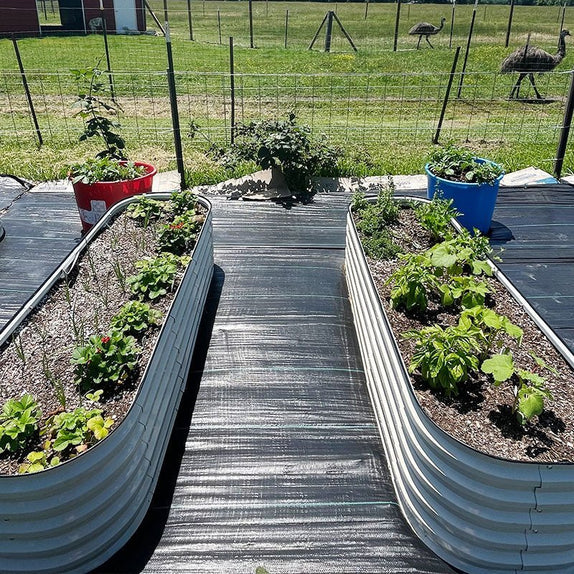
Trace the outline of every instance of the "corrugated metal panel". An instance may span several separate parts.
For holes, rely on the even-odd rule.
[[[126,542],[139,525],[150,503],[174,420],[187,377],[200,320],[213,272],[212,216],[209,202],[199,199],[209,211],[190,263],[162,329],[154,352],[144,374],[140,390],[125,420],[103,441],[82,455],[57,467],[30,475],[0,477],[0,571],[4,573],[21,572],[47,573],[86,572],[102,563]],[[58,277],[62,269],[68,268],[88,242],[107,221],[102,220],[66,260],[60,269],[44,285],[40,292],[45,293]],[[130,200],[119,203],[110,212],[110,216],[124,208]],[[167,199],[170,194],[154,194],[154,198]],[[12,331],[16,325],[9,324],[7,330]]]
[[[349,213],[347,227],[346,276],[370,393],[387,453],[401,507],[412,528],[428,546],[449,563],[469,573],[530,571],[535,572],[574,572],[574,465],[544,465],[501,460],[474,451],[446,434],[426,417],[413,393],[408,375],[376,291],[352,218]]]

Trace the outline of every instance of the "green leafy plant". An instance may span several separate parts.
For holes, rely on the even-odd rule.
[[[435,245],[428,250],[427,254],[434,266],[444,268],[449,275],[454,276],[460,275],[466,271],[470,272],[474,275],[479,275],[483,274],[491,276],[493,271],[487,259],[489,256],[493,256],[493,251],[490,245],[487,237],[479,235],[472,235],[467,230],[463,229],[462,232],[449,239]]]
[[[505,335],[515,340],[520,344],[523,336],[523,330],[519,327],[511,322],[506,316],[498,314],[493,310],[483,306],[477,306],[470,309],[463,310],[459,318],[459,327],[474,335],[480,343],[481,353],[481,358],[484,358],[497,351],[505,345]]]
[[[80,137],[80,141],[84,141],[90,138],[97,137],[102,138],[105,148],[95,156],[101,158],[105,157],[119,159],[125,159],[125,140],[114,131],[120,124],[112,120],[109,116],[116,116],[119,109],[117,102],[104,100],[105,88],[103,78],[109,72],[100,70],[97,66],[83,69],[76,69],[70,70],[78,86],[79,94],[74,105],[80,109],[75,115],[84,120],[84,131]]]
[[[428,307],[429,297],[431,293],[439,290],[441,284],[436,270],[425,255],[413,253],[398,256],[405,263],[392,273],[387,282],[392,284],[390,296],[390,303],[393,308],[403,307],[408,311],[424,312]]]
[[[145,196],[140,196],[137,200],[130,204],[126,210],[129,217],[133,219],[145,227],[149,226],[149,223],[158,219],[163,213],[165,206],[165,202],[152,199]]]
[[[135,265],[139,273],[133,276],[127,277],[127,282],[133,294],[137,296],[141,299],[148,299],[153,300],[165,295],[173,287],[180,265],[186,265],[189,260],[189,257],[180,257],[168,252],[166,252],[154,258],[148,258],[138,261]]]
[[[513,392],[514,398],[512,410],[520,424],[524,425],[536,416],[540,415],[545,407],[545,401],[554,399],[547,387],[545,379],[538,374],[531,371],[515,368],[512,355],[508,353],[501,353],[487,359],[481,364],[481,369],[484,373],[493,375],[495,386],[514,378]]]
[[[393,200],[394,186],[391,179],[389,185],[380,187],[375,201],[371,202],[367,200],[363,190],[357,191],[352,197],[351,208],[355,215],[357,229],[361,236],[362,244],[366,254],[370,257],[378,259],[392,259],[401,252],[400,247],[395,243],[390,226],[397,222],[400,208],[398,203]]]
[[[172,222],[162,225],[159,230],[158,237],[158,247],[161,251],[165,251],[180,255],[192,248],[195,243],[203,220],[202,216],[193,215],[193,212],[187,212],[182,215],[176,216]]]
[[[73,411],[56,414],[52,419],[46,434],[50,439],[48,446],[56,452],[70,451],[73,447],[77,452],[81,452],[105,437],[109,435],[109,430],[113,425],[113,419],[109,418],[103,419],[101,409],[91,409],[87,410],[82,407],[78,407]]]
[[[438,325],[434,325],[415,331],[407,331],[402,337],[416,340],[415,350],[409,368],[411,373],[418,369],[422,377],[433,388],[440,388],[446,396],[457,395],[459,391],[459,384],[467,381],[470,373],[477,370],[479,366],[478,354],[480,350],[480,345],[475,336],[459,326],[451,326],[444,329]]]
[[[452,277],[447,283],[443,283],[439,289],[441,293],[441,303],[446,306],[449,306],[459,302],[461,307],[465,309],[477,306],[482,306],[485,304],[486,296],[491,292],[489,287],[485,282],[476,280],[476,278],[467,276],[460,276],[456,277]]]
[[[435,175],[444,179],[469,183],[487,183],[491,184],[495,182],[498,177],[504,173],[502,168],[498,165],[487,161],[483,162],[478,161],[474,154],[470,151],[456,146],[449,146],[445,147],[437,147],[430,153],[428,165],[430,171]]]
[[[83,162],[72,165],[70,169],[70,176],[72,183],[80,182],[86,184],[92,184],[99,181],[106,182],[111,182],[136,179],[146,174],[146,169],[142,166],[137,166],[133,162],[125,160],[119,160],[107,157],[91,158]]]
[[[438,242],[454,237],[454,228],[451,223],[451,220],[461,214],[453,207],[453,199],[446,200],[435,194],[431,202],[418,204],[414,211],[417,219],[423,228],[430,232],[433,241]]]
[[[197,195],[188,190],[182,190],[171,193],[170,202],[171,211],[176,215],[182,215],[188,212],[195,212],[197,205]]]
[[[19,452],[24,449],[27,444],[39,430],[39,423],[42,413],[37,402],[31,394],[25,394],[19,399],[9,399],[5,403],[0,414],[0,453],[8,452],[13,453]]]
[[[296,124],[295,114],[290,113],[287,120],[264,120],[235,126],[235,143],[227,150],[212,150],[218,160],[226,167],[234,168],[242,161],[254,161],[263,168],[280,167],[284,174],[288,186],[296,196],[304,197],[308,195],[311,175],[321,175],[335,171],[339,151],[327,145],[323,140],[311,138],[311,129],[307,126],[300,126]]]
[[[90,338],[86,346],[74,348],[71,361],[75,367],[74,371],[76,383],[84,390],[89,390],[100,387],[112,387],[124,383],[136,369],[140,350],[136,345],[135,338],[117,330],[111,330],[108,334],[103,336],[95,335]]]
[[[17,471],[21,474],[29,473],[30,474],[38,472],[47,468],[57,466],[61,462],[58,456],[49,457],[45,451],[32,451],[26,456],[27,462],[20,465]]]
[[[150,307],[150,305],[136,300],[126,303],[119,312],[111,320],[111,328],[129,335],[140,336],[152,326],[158,325],[161,320],[162,316],[161,312]]]

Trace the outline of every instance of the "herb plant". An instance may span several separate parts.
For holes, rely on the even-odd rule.
[[[446,200],[435,194],[431,202],[418,204],[414,211],[417,219],[423,228],[430,232],[434,242],[441,242],[454,236],[454,229],[451,223],[452,219],[461,214],[454,208],[452,199]]]

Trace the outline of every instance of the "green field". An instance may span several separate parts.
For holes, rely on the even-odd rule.
[[[464,143],[505,164],[508,171],[534,165],[551,172],[569,84],[572,57],[569,53],[556,71],[536,77],[539,89],[546,99],[542,102],[507,100],[515,77],[499,74],[501,60],[530,37],[530,42],[555,54],[562,8],[516,6],[508,49],[505,45],[509,6],[479,5],[463,84],[460,77],[473,6],[457,6],[451,39],[451,5],[402,4],[397,50],[393,51],[396,4],[368,4],[353,3],[253,2],[253,50],[250,46],[248,2],[192,1],[193,42],[190,35],[186,0],[170,0],[168,4],[185,162],[196,182],[216,180],[229,175],[203,154],[209,143],[223,144],[229,140],[231,104],[229,64],[229,37],[233,36],[235,72],[235,111],[237,121],[244,122],[264,118],[280,118],[294,110],[298,119],[346,150],[339,167],[342,174],[420,173],[437,127],[456,46],[462,49],[440,140]],[[11,40],[0,40],[0,172],[16,174],[38,180],[61,176],[69,163],[92,153],[95,148],[77,141],[82,126],[72,105],[77,91],[69,69],[105,64],[102,35],[21,38],[19,45],[45,145],[38,147]],[[151,160],[161,169],[174,168],[173,138],[166,75],[166,44],[162,35],[108,36],[115,95],[123,110],[120,119],[131,157]],[[329,9],[334,11],[359,50],[355,53],[335,23],[330,54],[324,52],[324,28],[312,50],[307,49]],[[424,42],[415,50],[417,38],[408,35],[409,27],[421,20],[438,24],[442,15],[449,20],[439,35],[432,37],[433,51]],[[162,0],[150,2],[160,21],[164,20]],[[574,155],[569,150],[565,163],[566,171],[574,166]],[[566,8],[564,27],[574,18],[574,8]],[[47,1],[48,23],[56,21]],[[158,29],[148,14],[147,27]],[[532,95],[524,81],[523,96]],[[287,49],[284,43],[288,10]],[[193,139],[193,126],[200,126]]]

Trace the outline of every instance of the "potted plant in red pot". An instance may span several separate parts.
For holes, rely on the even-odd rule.
[[[80,137],[80,142],[92,137],[100,137],[106,146],[95,157],[71,166],[69,176],[73,185],[83,230],[88,231],[112,205],[121,200],[134,195],[150,192],[156,170],[154,166],[143,162],[133,162],[128,160],[125,150],[125,141],[115,130],[120,124],[107,117],[116,115],[119,106],[115,101],[107,102],[101,97],[104,87],[101,77],[104,72],[95,67],[82,70],[72,70],[80,86],[85,86],[86,90],[81,90],[76,104],[81,109],[75,114],[84,120],[84,131]]]
[[[429,160],[425,167],[428,181],[427,198],[432,199],[436,192],[446,200],[452,199],[454,208],[459,212],[458,221],[472,233],[476,228],[485,235],[489,231],[496,201],[500,182],[504,174],[503,167],[489,160],[477,157],[469,150],[452,146],[438,148],[431,153]]]

